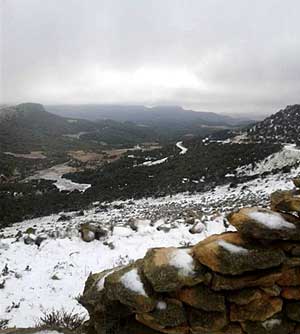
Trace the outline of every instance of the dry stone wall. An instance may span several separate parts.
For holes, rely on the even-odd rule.
[[[271,209],[261,208],[244,208],[229,215],[228,220],[238,231],[214,235],[189,248],[160,248],[150,249],[144,258],[126,266],[116,268],[92,275],[88,279],[80,301],[87,309],[90,315],[88,327],[91,334],[145,334],[150,333],[191,334],[279,334],[300,333],[300,190],[296,189],[289,191],[278,191],[271,195]],[[294,182],[296,187],[300,187],[300,179]]]

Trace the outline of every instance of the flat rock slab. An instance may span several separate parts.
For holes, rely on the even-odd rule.
[[[246,272],[254,271],[260,269],[267,269],[278,266],[283,263],[285,259],[285,255],[283,251],[279,249],[268,249],[255,246],[246,241],[237,233],[226,233],[219,235],[214,235],[199,243],[193,248],[193,255],[200,263],[208,267],[215,272],[228,275],[239,275]]]

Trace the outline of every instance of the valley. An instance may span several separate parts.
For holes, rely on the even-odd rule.
[[[150,247],[188,247],[213,234],[236,230],[228,222],[227,213],[248,206],[269,207],[269,195],[277,189],[283,190],[292,188],[292,179],[300,174],[300,151],[297,145],[290,137],[267,141],[252,140],[251,128],[230,128],[199,136],[181,136],[162,140],[158,137],[141,137],[137,140],[126,141],[124,133],[110,136],[113,140],[104,142],[92,132],[79,132],[77,122],[67,122],[77,126],[69,136],[55,124],[55,134],[50,135],[48,127],[39,134],[41,141],[22,135],[22,142],[7,140],[1,151],[0,214],[0,255],[2,266],[0,273],[0,313],[9,326],[32,327],[44,313],[60,309],[57,305],[62,305],[67,312],[74,312],[87,317],[87,313],[78,302],[84,283],[91,272],[95,272],[130,263],[144,256]],[[131,135],[126,124],[126,138]]]

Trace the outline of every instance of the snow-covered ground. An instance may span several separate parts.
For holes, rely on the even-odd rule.
[[[85,282],[90,272],[98,272],[143,257],[149,248],[163,246],[185,246],[197,243],[209,235],[233,229],[224,222],[225,214],[237,207],[248,206],[260,204],[264,206],[268,204],[269,196],[274,190],[292,188],[291,178],[300,172],[299,168],[293,170],[291,174],[279,174],[257,179],[233,188],[226,186],[215,187],[215,190],[200,194],[181,194],[155,199],[150,198],[133,201],[116,202],[105,205],[97,203],[83,214],[69,213],[70,220],[57,221],[60,216],[56,215],[21,222],[3,230],[0,242],[0,285],[4,282],[4,288],[0,289],[0,319],[9,319],[9,326],[31,327],[44,311],[63,309],[82,313],[86,312],[78,303],[76,298],[83,290]],[[105,238],[88,243],[81,240],[78,231],[79,224],[90,221],[96,222],[109,232]],[[16,236],[19,231],[23,233],[30,227],[36,229],[35,235],[47,235],[47,239],[38,246],[25,244],[21,237],[18,241]],[[202,213],[199,219],[204,226],[195,235],[190,232],[192,226],[186,219],[187,213],[192,210]],[[130,226],[131,220],[135,220],[137,231]]]
[[[176,143],[176,147],[180,149],[181,151],[179,154],[183,155],[184,153],[185,155],[188,150],[187,148],[183,146],[183,142],[181,141]]]
[[[286,144],[282,149],[282,150],[269,156],[265,159],[255,164],[255,166],[249,165],[238,168],[237,171],[238,175],[254,175],[261,174],[265,172],[269,172],[275,169],[280,169],[286,166],[292,166],[296,163],[300,163],[300,149],[294,144]]]
[[[76,183],[70,180],[63,177],[64,174],[69,173],[76,171],[76,169],[67,165],[68,164],[60,164],[62,165],[58,165],[51,167],[51,168],[40,171],[33,176],[32,176],[27,179],[42,179],[56,181],[54,184],[60,191],[66,190],[69,191],[77,190],[81,192],[83,192],[92,186],[89,184],[82,184]]]

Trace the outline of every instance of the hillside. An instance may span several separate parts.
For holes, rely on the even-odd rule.
[[[247,131],[246,136],[246,140],[247,140],[265,143],[300,143],[300,133],[299,129],[300,123],[300,105],[292,105],[285,108],[286,109],[281,110],[262,121],[257,123]]]
[[[157,139],[157,134],[153,129],[137,126],[135,123],[106,120],[94,122],[77,118],[68,118],[56,115],[46,111],[42,105],[33,103],[26,103],[15,106],[0,108],[0,151],[8,151],[24,153],[36,150],[63,150],[83,148],[93,148],[103,142],[110,145],[130,145],[139,143],[145,141],[149,141]]]
[[[110,119],[120,122],[128,121],[143,125],[150,126],[163,133],[168,130],[169,134],[180,135],[191,133],[195,135],[205,135],[212,130],[208,131],[209,128],[225,128],[239,126],[243,126],[252,122],[251,120],[230,117],[225,115],[209,112],[196,112],[192,110],[187,110],[179,106],[162,106],[148,107],[140,105],[80,105],[74,106],[70,105],[62,106],[46,106],[46,109],[56,114],[67,117],[79,117],[91,120]]]

